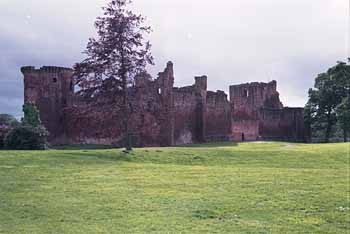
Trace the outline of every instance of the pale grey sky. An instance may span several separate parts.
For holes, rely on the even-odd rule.
[[[339,61],[347,58],[348,0],[218,0],[214,1],[200,0],[134,0],[133,8],[148,18],[148,24],[154,29],[150,39],[153,45],[152,50],[157,65],[149,69],[153,76],[163,69],[167,61],[173,61],[175,68],[175,85],[180,86],[193,84],[193,76],[205,74],[209,76],[208,85],[211,90],[221,89],[227,91],[230,84],[236,84],[244,82],[277,80],[283,103],[287,106],[304,106],[307,99],[307,91],[313,84],[314,77]],[[71,66],[82,58],[82,52],[86,45],[88,38],[94,34],[93,22],[97,16],[102,14],[101,8],[107,0],[0,0],[0,113],[9,113],[20,117],[23,100],[23,82],[19,68],[24,65],[33,65],[38,67],[44,65]]]

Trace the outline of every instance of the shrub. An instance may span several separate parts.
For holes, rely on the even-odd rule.
[[[11,115],[7,114],[0,114],[0,149],[3,149],[4,147],[5,141],[5,137],[8,132],[13,128],[20,125],[20,123],[16,118]]]
[[[15,127],[20,125],[19,121],[14,117],[12,115],[6,114],[0,114],[0,126],[6,126]]]
[[[4,143],[6,134],[7,134],[10,129],[9,127],[2,125],[0,125],[0,149],[3,149],[4,147]]]
[[[45,128],[41,126],[37,127],[35,127],[28,125],[22,125],[12,129],[6,136],[5,141],[5,148],[9,149],[18,150],[45,150],[47,147],[47,139],[48,133]]]

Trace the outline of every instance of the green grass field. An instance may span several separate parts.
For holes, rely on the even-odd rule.
[[[0,234],[23,233],[69,233],[73,234],[82,233],[156,233],[160,234],[203,233],[321,233],[350,234],[350,185],[349,144],[308,145],[281,143],[253,143],[233,144],[228,143],[174,148],[153,148],[137,149],[131,154],[125,154],[121,150],[105,149],[94,150],[65,149],[40,152],[36,151],[0,151]]]

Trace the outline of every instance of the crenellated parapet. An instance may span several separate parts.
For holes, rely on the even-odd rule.
[[[44,66],[38,69],[37,69],[33,66],[23,66],[21,69],[21,71],[24,75],[30,73],[55,73],[59,74],[60,73],[73,72],[73,69],[64,67],[52,66]]]

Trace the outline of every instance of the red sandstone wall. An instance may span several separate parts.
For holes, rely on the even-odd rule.
[[[174,96],[174,125],[175,129],[174,134],[174,143],[177,145],[205,142],[206,138],[206,134],[208,122],[207,111],[207,76],[200,76],[195,78],[195,85],[179,88],[173,88]]]
[[[238,142],[245,141],[254,141],[259,140],[259,121],[257,120],[241,120],[239,121],[234,121],[232,124],[232,138],[233,140]]]
[[[93,98],[84,98],[74,93],[72,82],[72,73],[71,69],[51,67],[44,67],[38,70],[32,67],[23,67],[22,71],[24,75],[25,91],[25,102],[35,103],[39,109],[44,126],[50,131],[50,142],[54,144],[120,144],[122,140],[123,127],[122,118],[123,114],[118,106],[120,107],[121,96],[109,90],[105,90],[101,93]],[[173,74],[173,64],[169,62],[165,70],[161,72],[156,80],[152,80],[148,77],[138,77],[135,86],[129,90],[131,107],[132,114],[129,119],[129,126],[132,126],[132,131],[134,144],[138,146],[165,146],[173,144],[174,121],[173,112],[173,97],[172,92],[174,79]]]
[[[111,108],[110,104],[100,102],[97,106],[95,103],[87,106],[72,107],[65,110],[66,116],[67,128],[66,132],[70,143],[75,144],[104,144],[121,145],[123,137],[123,124],[122,119],[123,115],[119,108]],[[151,98],[149,99],[143,99],[143,102],[133,103],[132,107],[136,110],[130,117],[129,122],[129,126],[132,126],[133,142],[136,146],[143,146],[147,145],[152,146],[160,145],[161,139],[165,140],[160,136],[161,132],[161,128],[159,119],[161,114],[161,106],[148,105],[153,102]]]
[[[198,112],[197,114],[198,107],[197,98],[194,86],[187,87],[179,88],[174,88],[174,124],[175,128],[174,135],[174,141],[175,145],[190,144],[198,141],[198,136],[197,132],[199,127],[201,127],[197,125]]]
[[[307,142],[307,137],[308,135],[307,130],[304,124],[303,112],[303,108],[285,108],[280,110],[268,109],[262,109],[260,115],[261,116],[260,120],[259,131],[263,140],[281,140],[286,141]]]
[[[279,94],[277,91],[277,85],[276,81],[273,81],[269,83],[250,83],[230,86],[230,100],[233,107],[233,111],[234,119],[259,119],[259,109],[263,107],[267,107],[277,109],[283,108],[283,106],[279,99]]]
[[[132,126],[133,140],[135,146],[163,146],[199,143],[207,141],[242,140],[252,141],[261,139],[276,140],[304,141],[307,134],[303,120],[303,108],[284,108],[279,99],[279,94],[276,89],[276,82],[243,84],[230,87],[230,103],[227,99],[227,95],[222,91],[212,92],[207,90],[207,76],[195,77],[195,85],[179,88],[173,88],[174,80],[173,64],[169,62],[164,71],[160,73],[157,79],[153,80],[146,76],[137,78],[134,87],[129,89],[132,114],[129,119],[129,126]],[[44,124],[51,134],[50,142],[54,144],[109,144],[120,145],[123,139],[123,132],[122,113],[117,104],[123,99],[113,92],[106,90],[93,98],[86,99],[73,92],[72,85],[72,71],[69,69],[53,67],[44,67],[37,70],[32,67],[23,67],[22,71],[24,75],[25,91],[25,102],[34,103],[38,106]]]
[[[261,139],[263,135],[269,135],[274,136],[280,134],[281,132],[280,122],[273,119],[271,114],[271,120],[262,119],[260,111],[263,108],[268,108],[275,111],[273,112],[278,116],[275,118],[280,119],[279,113],[283,110],[283,106],[279,99],[279,94],[277,91],[277,84],[275,80],[269,83],[252,83],[230,86],[230,99],[232,107],[232,133],[233,139],[237,141],[246,140],[257,140]]]
[[[73,95],[74,93],[72,81],[72,71],[71,69],[56,67],[43,67],[39,69],[35,69],[34,67],[23,67],[21,70],[24,76],[24,84],[25,88],[24,91],[25,103],[32,103],[36,105],[40,111],[40,116],[43,123],[50,133],[49,140],[53,143],[59,142],[61,137],[64,133],[63,109],[71,104]]]
[[[154,81],[145,77],[137,77],[135,87],[129,89],[129,100],[131,104],[131,115],[129,119],[129,124],[133,137],[133,144],[136,146],[165,146],[172,145],[173,130],[172,106],[173,100],[172,93],[173,77],[172,64],[168,63],[167,67],[164,72],[159,74],[159,78]],[[70,144],[110,144],[120,146],[122,145],[123,135],[124,130],[123,125],[123,114],[119,107],[123,96],[114,94],[110,97],[103,93],[93,99],[85,102],[78,101],[72,107],[65,109],[65,122],[67,122],[66,136]]]
[[[231,132],[231,109],[229,101],[228,102],[227,96],[223,91],[219,91],[215,92],[208,91],[207,94],[206,127],[206,140],[211,142],[228,140]]]

